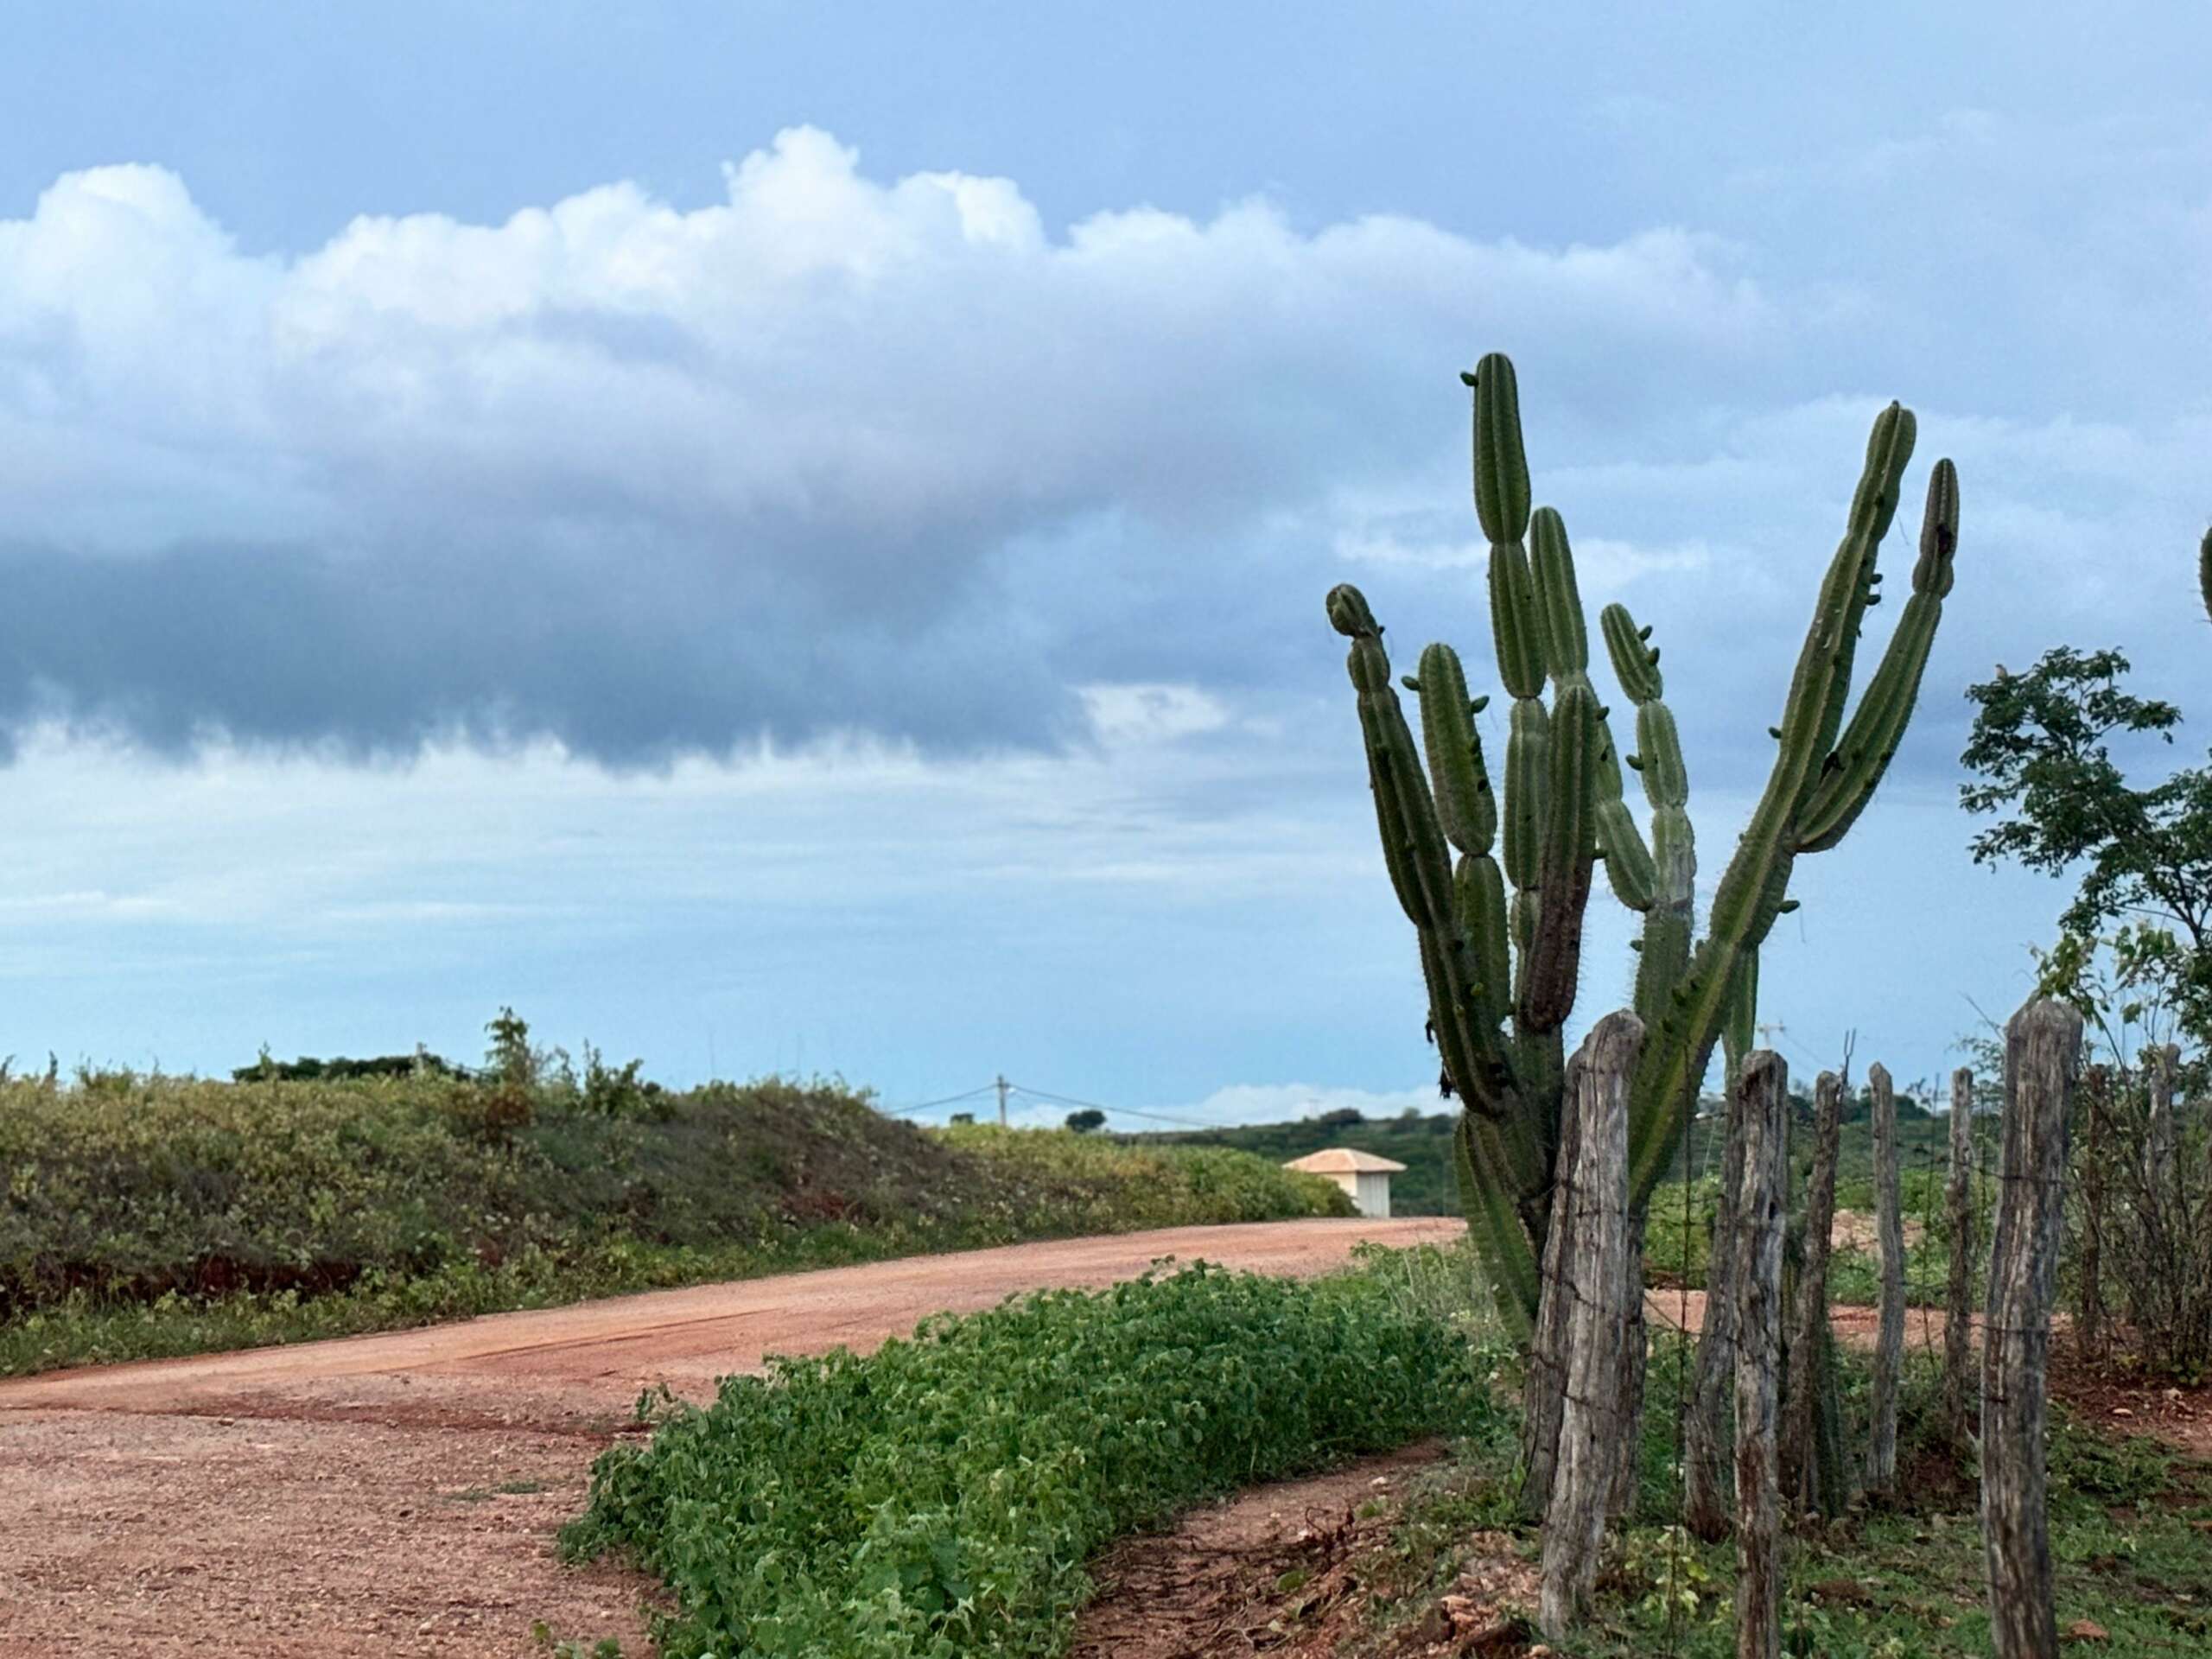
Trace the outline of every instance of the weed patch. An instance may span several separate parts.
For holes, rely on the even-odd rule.
[[[1465,1339],[1370,1271],[1302,1285],[1198,1267],[1096,1292],[1052,1292],[1016,1299],[985,1313],[939,1319],[870,1356],[781,1360],[766,1377],[731,1377],[710,1408],[675,1408],[646,1447],[617,1447],[596,1465],[590,1510],[563,1537],[572,1555],[621,1549],[668,1581],[681,1610],[656,1632],[669,1659],[731,1653],[907,1659],[916,1656],[1049,1656],[1062,1650],[1089,1586],[1083,1563],[1113,1537],[1159,1523],[1201,1498],[1437,1433],[1478,1429],[1496,1414]]]

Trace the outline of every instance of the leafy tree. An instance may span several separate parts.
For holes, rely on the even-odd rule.
[[[1093,1109],[1085,1109],[1069,1113],[1065,1120],[1066,1128],[1079,1134],[1095,1132],[1102,1128],[1107,1121],[1105,1112]]]
[[[2054,875],[2080,872],[2080,887],[2061,921],[2065,933],[2077,941],[2095,941],[2117,922],[2148,923],[2133,931],[2139,971],[2161,982],[2175,1006],[2181,1028],[2201,1042],[2212,1036],[2212,768],[2184,767],[2148,787],[2133,787],[2111,752],[2115,738],[2154,736],[2169,745],[2182,716],[2174,704],[2136,696],[2123,685],[2131,664],[2116,649],[2084,652],[2063,645],[2050,651],[2024,675],[2005,672],[1968,689],[1977,713],[1962,761],[1974,779],[1961,787],[1966,810],[1998,819],[1971,842],[1977,863],[2013,862]]]

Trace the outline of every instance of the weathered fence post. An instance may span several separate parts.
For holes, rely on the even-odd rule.
[[[1575,1170],[1580,1149],[1580,1114],[1573,1109],[1575,1068],[1584,1058],[1580,1050],[1568,1062],[1558,1146],[1554,1158],[1553,1194],[1548,1234],[1540,1267],[1542,1288],[1527,1363],[1523,1403],[1522,1506],[1530,1517],[1540,1520],[1548,1513],[1552,1494],[1567,1360],[1568,1320],[1572,1294],[1568,1243],[1577,1233]]]
[[[1738,1103],[1732,1124],[1743,1144],[1742,1181],[1736,1207],[1733,1279],[1738,1302],[1735,1346],[1735,1487],[1738,1569],[1736,1599],[1738,1659],[1778,1659],[1780,1649],[1780,1510],[1777,1395],[1782,1307],[1782,1260],[1787,1185],[1788,1076],[1785,1061],[1770,1050],[1749,1055],[1734,1087]]]
[[[1878,1062],[1869,1070],[1876,1210],[1881,1262],[1878,1328],[1872,1380],[1872,1421],[1867,1483],[1873,1491],[1886,1494],[1893,1488],[1895,1478],[1899,1385],[1905,1321],[1905,1274],[1896,1111],[1891,1077]]]
[[[1821,1398],[1825,1380],[1823,1361],[1827,1330],[1827,1274],[1831,1254],[1842,1084],[1837,1073],[1823,1071],[1816,1077],[1813,1160],[1808,1183],[1802,1260],[1790,1318],[1783,1435],[1783,1486],[1799,1514],[1812,1509],[1819,1500],[1818,1452]]]
[[[1630,1281],[1627,1166],[1627,1096],[1645,1030],[1634,1014],[1619,1010],[1605,1017],[1587,1036],[1569,1071],[1568,1107],[1579,1120],[1580,1145],[1573,1172],[1576,1225],[1566,1255],[1569,1273],[1561,1288],[1573,1297],[1567,1315],[1567,1370],[1551,1493],[1543,1528],[1540,1623],[1548,1639],[1561,1640],[1586,1600],[1599,1562],[1611,1498],[1617,1484],[1618,1437],[1625,1431],[1624,1379]]]
[[[2004,1132],[1982,1358],[1982,1514],[1994,1652],[1999,1659],[2056,1659],[2057,1646],[2046,1503],[2044,1435],[2050,1313],[2063,1228],[2063,1179],[2068,1145],[2068,1108],[2078,1064],[2083,1020],[2077,1010],[2057,998],[2041,998],[2024,1007],[2007,1025]]]
[[[1723,1166],[1706,1279],[1706,1297],[1693,1395],[1684,1424],[1684,1523],[1694,1535],[1711,1543],[1726,1535],[1732,1505],[1727,1487],[1727,1465],[1724,1452],[1731,1382],[1735,1368],[1737,1218],[1742,1201],[1745,1097],[1738,1076],[1726,1079],[1728,1101]]]
[[[1954,1449],[1964,1450],[1969,1433],[1970,1399],[1967,1379],[1974,1217],[1970,1184],[1974,1160],[1972,1120],[1974,1089],[1972,1071],[1961,1066],[1952,1074],[1948,1173],[1947,1192],[1951,1243],[1946,1308],[1944,1383],[1947,1417]]]

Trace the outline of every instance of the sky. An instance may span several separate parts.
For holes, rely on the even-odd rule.
[[[1433,1105],[1414,944],[1383,875],[1328,587],[1359,582],[1402,656],[1443,637],[1492,683],[1461,370],[1494,349],[1517,363],[1536,499],[1564,513],[1590,609],[1619,598],[1654,627],[1685,742],[1703,877],[1716,877],[1762,781],[1783,691],[1875,411],[1895,397],[1920,418],[1904,524],[1936,456],[1956,460],[1964,498],[1956,581],[1911,731],[1878,801],[1837,850],[1804,861],[1765,958],[1761,1018],[1796,1071],[1881,1058],[1903,1084],[1947,1074],[1961,1036],[2024,1000],[2066,884],[1972,865],[1956,798],[1970,683],[2062,642],[2126,650],[2138,689],[2212,715],[2191,555],[2212,504],[2212,22],[2190,5],[1862,8],[1166,5],[122,3],[15,13],[0,92],[0,1054],[220,1073],[257,1053],[480,1052],[484,1021],[511,1003],[543,1040],[641,1057],[654,1077],[836,1074],[906,1107],[1007,1076],[1039,1091],[1198,1122]],[[1631,918],[1599,890],[1574,1030],[1627,997]]]

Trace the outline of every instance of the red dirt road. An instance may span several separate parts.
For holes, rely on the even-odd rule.
[[[415,1331],[194,1359],[76,1370],[0,1383],[0,1659],[75,1656],[482,1656],[537,1653],[531,1626],[542,1619],[561,1637],[620,1637],[630,1653],[645,1651],[637,1606],[649,1587],[640,1577],[603,1566],[567,1570],[552,1559],[553,1532],[582,1506],[590,1460],[620,1434],[639,1391],[659,1383],[702,1399],[717,1376],[759,1368],[766,1353],[870,1348],[938,1310],[973,1311],[1028,1288],[1109,1284],[1168,1255],[1300,1277],[1339,1266],[1359,1239],[1404,1244],[1459,1235],[1455,1220],[1407,1218],[1193,1228],[1033,1244],[658,1293]]]

